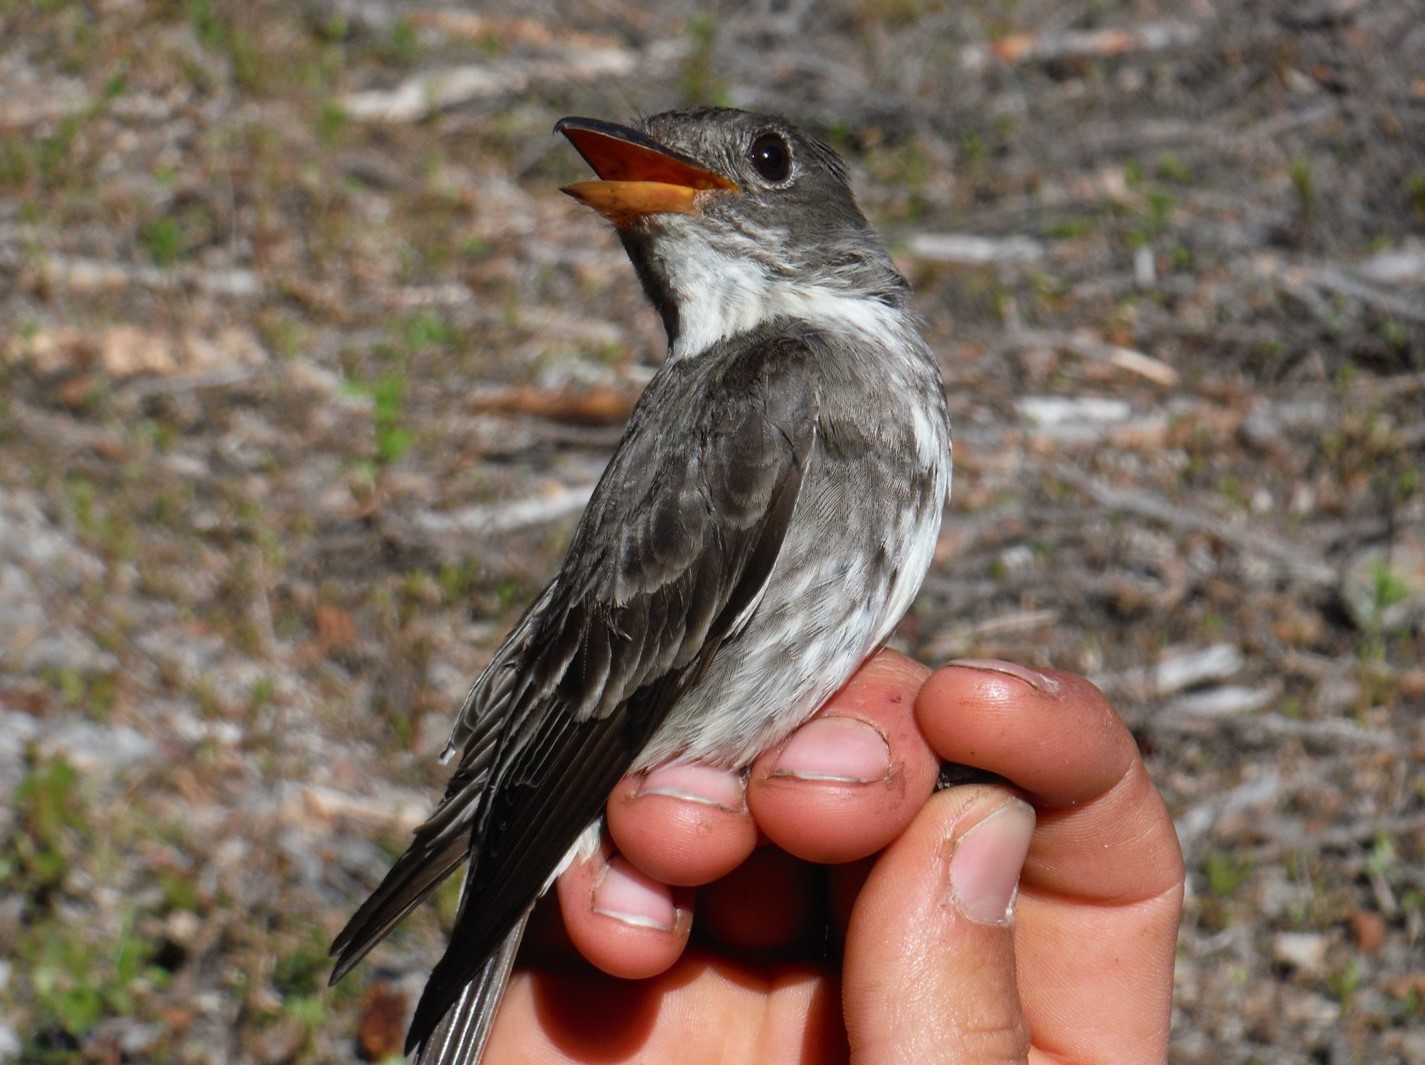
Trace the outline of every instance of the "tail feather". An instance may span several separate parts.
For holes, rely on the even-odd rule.
[[[502,999],[530,912],[527,910],[516,923],[498,949],[465,987],[456,1001],[426,1038],[419,1043],[416,1065],[478,1065],[488,1041],[498,1007]],[[418,1046],[413,1039],[406,1047],[407,1054]]]
[[[337,959],[330,980],[333,985],[348,972],[450,874],[458,868],[468,855],[468,840],[458,836],[434,851],[418,851],[414,847],[396,863],[378,888],[357,911],[332,943],[331,952]]]

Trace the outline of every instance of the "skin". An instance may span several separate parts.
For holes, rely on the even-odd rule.
[[[955,664],[934,672],[887,651],[873,659],[802,731],[755,763],[747,778],[698,766],[624,779],[608,801],[609,839],[600,854],[563,874],[553,901],[533,922],[526,956],[533,965],[516,973],[496,1024],[486,1060],[523,1063],[614,1062],[918,1062],[1165,1062],[1176,936],[1184,872],[1173,826],[1129,733],[1098,690],[1081,678],[991,662]],[[994,772],[1010,784],[965,784],[932,794],[941,759]],[[1028,841],[1012,917],[1003,908]]]

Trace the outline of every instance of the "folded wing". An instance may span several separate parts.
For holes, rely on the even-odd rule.
[[[680,697],[751,616],[779,554],[815,446],[819,388],[814,350],[800,338],[751,335],[731,340],[696,358],[669,363],[649,385],[582,518],[561,571],[516,627],[467,696],[451,738],[460,759],[442,802],[382,884],[336,939],[336,980],[469,855],[464,894],[448,949],[433,972],[411,1026],[410,1045],[419,1045],[497,951],[509,951],[508,938],[581,832],[599,815],[609,792]]]

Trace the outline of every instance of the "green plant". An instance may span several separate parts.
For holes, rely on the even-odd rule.
[[[1425,225],[1425,170],[1414,170],[1406,179],[1406,193],[1411,205],[1416,221]]]
[[[1218,851],[1211,851],[1204,859],[1203,870],[1210,893],[1220,898],[1224,898],[1233,895],[1246,883],[1252,872],[1252,865],[1249,861],[1239,856]]]
[[[271,979],[273,988],[285,999],[317,995],[324,987],[330,971],[330,956],[326,937],[319,928],[311,928],[304,942],[278,957],[274,965]]]
[[[172,267],[178,258],[182,243],[182,229],[177,219],[170,217],[163,217],[150,222],[141,229],[140,236],[146,249],[156,265],[162,268]]]
[[[1297,203],[1304,238],[1310,239],[1314,227],[1315,185],[1310,163],[1306,158],[1298,157],[1291,162],[1288,169],[1288,175]]]
[[[1362,982],[1362,974],[1359,958],[1351,957],[1339,968],[1332,972],[1328,978],[1328,984],[1333,994],[1345,1010],[1349,1011]]]
[[[389,465],[403,456],[412,444],[412,433],[401,424],[406,385],[405,377],[393,371],[384,375],[371,387],[370,394],[374,402],[374,418],[376,434],[377,462],[383,465]]]
[[[315,127],[318,139],[325,146],[330,147],[336,144],[342,135],[350,126],[350,117],[337,99],[329,99],[322,102],[318,110]]]
[[[228,56],[236,83],[244,89],[252,90],[260,87],[267,72],[262,51],[257,41],[231,15],[219,12],[229,6],[214,3],[209,0],[189,0],[187,7],[188,18],[200,43],[207,49]]]
[[[401,67],[411,67],[419,57],[420,49],[420,41],[416,29],[408,19],[400,19],[391,27],[381,54],[382,58],[394,65]]]
[[[90,831],[89,817],[79,793],[77,771],[63,758],[43,759],[32,750],[27,755],[29,766],[27,774],[15,791],[12,802],[14,821],[10,835],[0,846],[0,884],[7,892],[24,895],[37,910],[47,910],[55,893],[63,884],[75,855],[83,852],[84,842]]]
[[[31,929],[22,948],[32,962],[30,976],[40,1028],[57,1027],[75,1037],[83,1037],[107,1016],[130,1016],[136,1011],[139,994],[144,987],[161,987],[170,979],[167,972],[151,963],[155,947],[135,933],[135,911],[126,911],[114,936],[95,942],[88,930],[57,919],[43,922]]]
[[[9,833],[0,843],[0,892],[26,900],[24,921],[11,931],[7,951],[21,974],[19,995],[30,1011],[28,1029],[42,1033],[61,1032],[73,1039],[81,1039],[105,1017],[132,1015],[145,988],[162,987],[169,975],[152,963],[157,947],[140,934],[137,908],[123,907],[114,926],[106,928],[91,906],[82,910],[86,919],[77,920],[74,905],[56,905],[77,883],[96,877],[95,849],[103,834],[96,831],[78,771],[62,757],[43,757],[33,750],[27,753],[28,771],[11,798],[13,818]],[[34,1047],[35,1060],[48,1060],[44,1048]]]
[[[714,73],[714,59],[718,30],[716,15],[700,11],[691,16],[685,28],[691,47],[681,78],[681,95],[688,106],[708,104],[725,105],[729,102],[727,83]]]
[[[1391,606],[1403,601],[1407,597],[1408,587],[1404,580],[1394,572],[1386,561],[1378,560],[1371,565],[1370,571],[1373,587],[1374,608],[1378,616]]]
[[[420,348],[428,345],[441,346],[450,346],[459,340],[459,332],[444,318],[431,310],[423,310],[402,322],[402,339],[409,348]]]
[[[1189,184],[1192,180],[1192,172],[1176,153],[1170,151],[1164,153],[1159,159],[1157,167],[1157,174],[1160,179],[1178,184]]]

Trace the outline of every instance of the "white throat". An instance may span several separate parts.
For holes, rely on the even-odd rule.
[[[753,329],[763,323],[783,316],[829,332],[859,334],[889,346],[903,345],[909,325],[907,312],[872,297],[859,297],[828,286],[794,282],[778,274],[757,258],[720,254],[703,245],[693,253],[663,260],[664,270],[677,305],[678,335],[669,354],[673,359],[697,355],[719,341]]]

